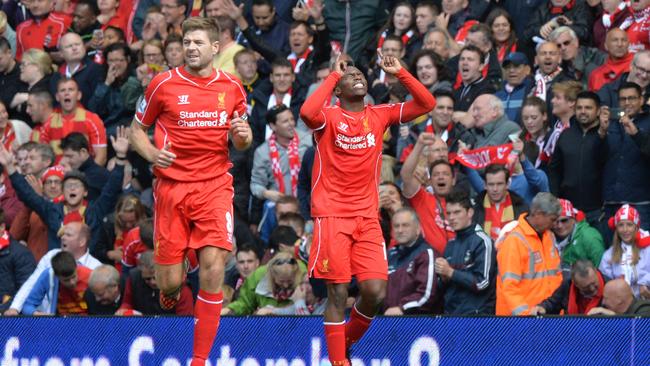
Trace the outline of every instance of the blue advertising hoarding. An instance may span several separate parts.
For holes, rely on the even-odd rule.
[[[650,365],[650,319],[628,318],[470,318],[397,317],[376,319],[366,336],[352,351],[354,366],[514,365]],[[0,318],[0,366],[77,366],[140,365],[189,366],[192,344],[192,319],[184,317],[150,317],[108,318]],[[209,366],[328,366],[324,339],[322,335],[322,319],[317,317],[227,317],[222,320],[217,342],[209,359]]]

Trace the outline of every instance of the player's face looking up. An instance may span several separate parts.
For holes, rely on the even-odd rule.
[[[356,99],[359,97],[364,97],[367,92],[367,82],[365,76],[360,70],[353,66],[346,67],[343,75],[339,81],[334,93],[339,97],[345,99]]]
[[[195,30],[185,34],[183,38],[183,48],[186,65],[191,69],[200,70],[211,67],[213,58],[219,52],[219,45],[218,41],[211,43],[207,32],[202,30]]]

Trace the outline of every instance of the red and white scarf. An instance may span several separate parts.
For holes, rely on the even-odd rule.
[[[289,144],[287,152],[291,178],[291,191],[293,196],[297,196],[297,189],[298,177],[301,165],[299,153],[299,138],[297,133],[294,133],[294,137]],[[276,135],[273,133],[268,140],[269,150],[272,167],[272,171],[278,187],[278,191],[284,194],[285,190],[284,176],[282,171]]]
[[[557,70],[547,75],[542,74],[541,70],[537,70],[535,77],[535,89],[533,95],[538,97],[543,100],[546,100],[546,96],[548,92],[548,85],[555,77],[561,73],[562,69],[561,67],[558,67]]]
[[[612,22],[618,14],[624,10],[627,6],[627,5],[626,1],[622,1],[619,5],[616,10],[612,13],[607,13],[609,12],[604,11],[601,18],[603,26],[607,29],[608,29],[612,26]],[[620,28],[623,29],[625,28]]]
[[[642,23],[646,21],[650,16],[650,8],[646,8],[640,11],[633,11],[631,15],[626,18],[619,26],[619,28],[625,30],[631,26],[635,23]]]
[[[287,58],[290,62],[292,65],[295,74],[299,73],[301,69],[302,65],[303,65],[307,58],[313,50],[313,46],[309,46],[302,55],[298,55],[294,52],[291,53]]]
[[[565,124],[559,119],[555,124],[553,129],[545,146],[544,147],[543,152],[541,156],[541,160],[545,162],[549,162],[551,158],[555,148],[557,142],[562,132],[568,128],[571,124]]]

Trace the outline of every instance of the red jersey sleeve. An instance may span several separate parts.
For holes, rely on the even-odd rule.
[[[162,89],[162,85],[171,79],[172,75],[171,70],[157,75],[156,75],[150,83],[146,90],[143,98],[137,106],[135,117],[136,121],[144,126],[148,127],[154,124],[158,116],[162,111],[164,107],[164,94]]]
[[[389,113],[389,123],[403,123],[408,122],[420,116],[429,112],[434,108],[436,103],[435,99],[428,89],[423,85],[405,69],[403,68],[395,75],[399,80],[407,89],[413,97],[413,99],[407,102],[395,104],[392,105]]]
[[[107,145],[106,131],[103,123],[99,117],[94,113],[89,115],[88,122],[88,127],[90,144],[94,147],[106,147]]]
[[[312,129],[318,130],[324,127],[325,121],[325,116],[323,112],[323,107],[330,99],[334,89],[341,77],[337,72],[332,72],[310,97],[305,101],[300,111],[300,116],[307,126]]]

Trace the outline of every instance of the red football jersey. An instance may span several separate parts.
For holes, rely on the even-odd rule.
[[[378,189],[382,159],[383,134],[390,124],[407,122],[431,110],[435,104],[435,100],[426,88],[404,69],[396,74],[401,83],[405,85],[414,97],[412,101],[397,104],[367,105],[361,112],[349,112],[338,106],[323,107],[341,77],[336,73],[331,73],[319,88],[304,104],[301,110],[301,117],[309,127],[315,130],[314,134],[317,146],[312,175],[312,217],[347,217],[358,216],[372,218],[378,217]]]
[[[650,49],[650,17],[646,15],[642,17],[636,21],[626,30],[629,40],[629,52],[635,53],[644,50]]]
[[[74,113],[64,115],[59,111],[52,113],[41,127],[38,137],[38,142],[50,145],[55,153],[58,162],[63,152],[60,146],[62,139],[72,132],[78,132],[84,135],[89,143],[89,152],[93,157],[95,149],[100,148],[105,148],[107,145],[106,131],[103,122],[99,116],[79,106]]]
[[[214,71],[209,77],[203,78],[190,75],[182,66],[160,74],[152,80],[145,93],[145,97],[138,107],[136,113],[136,120],[144,126],[149,126],[155,123],[154,142],[156,147],[161,148],[171,141],[171,150],[177,157],[172,165],[165,169],[154,168],[154,173],[159,177],[180,181],[200,181],[213,178],[227,173],[231,166],[228,154],[228,137],[230,122],[235,111],[242,117],[246,114],[246,94],[240,81],[234,76],[222,71]]]
[[[121,262],[123,266],[129,267],[133,267],[137,266],[140,255],[144,252],[150,249],[145,246],[142,242],[140,236],[140,227],[136,227],[124,234],[123,241],[122,250],[123,252]]]
[[[19,24],[16,29],[16,41],[17,45],[16,55],[16,59],[20,61],[22,57],[23,52],[31,48],[44,49],[51,49],[57,47],[61,37],[65,34],[71,23],[71,18],[65,14],[50,12],[46,18],[42,19],[29,19]]]

